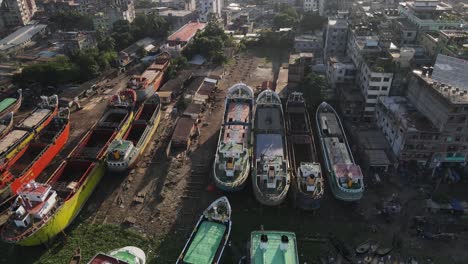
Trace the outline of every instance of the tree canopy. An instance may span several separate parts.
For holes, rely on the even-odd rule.
[[[183,55],[189,58],[193,57],[194,55],[199,54],[203,56],[208,60],[217,65],[221,65],[227,61],[227,58],[224,54],[224,48],[232,44],[229,36],[225,34],[221,27],[215,22],[210,22],[205,28],[203,32],[198,32],[195,36],[192,42],[189,46],[184,49]]]
[[[295,9],[295,8],[289,5],[284,3],[280,4],[277,3],[275,6],[275,10],[279,13],[274,16],[273,21],[273,25],[275,29],[282,28],[295,27],[297,24],[299,20],[299,15]]]
[[[118,50],[122,50],[126,48],[136,41],[145,37],[149,37],[157,39],[166,37],[169,31],[170,27],[168,22],[162,17],[156,14],[152,13],[150,14],[137,16],[133,22],[131,23],[125,20],[120,20],[115,22],[112,29],[111,35],[114,40],[116,49]]]
[[[18,84],[23,85],[29,83],[36,82],[44,86],[51,85],[73,81],[79,78],[79,71],[78,66],[74,64],[66,57],[60,56],[52,61],[30,65],[24,68],[21,73],[17,74],[13,76],[13,81]]]
[[[86,30],[93,30],[94,27],[92,17],[88,15],[83,15],[76,11],[60,11],[51,16],[49,19],[53,28],[58,29],[63,31]]]
[[[319,75],[312,72],[312,73],[307,74],[300,84],[297,86],[296,90],[303,93],[304,98],[308,104],[309,107],[314,108],[320,104],[324,99],[323,93],[327,86],[327,82],[324,76]]]
[[[313,31],[321,29],[327,21],[327,17],[323,17],[316,13],[310,12],[306,12],[302,17],[299,25],[302,31]]]

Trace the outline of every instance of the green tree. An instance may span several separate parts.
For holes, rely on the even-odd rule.
[[[304,97],[310,108],[315,109],[324,99],[324,95],[323,93],[326,89],[328,84],[324,76],[313,73],[309,73],[297,87],[297,91],[302,92]]]
[[[131,45],[134,41],[134,39],[131,33],[130,34],[131,29],[131,25],[128,21],[124,20],[119,20],[114,23],[113,26],[111,35],[115,42],[115,48],[118,50],[122,50],[126,48]]]
[[[157,3],[155,1],[149,0],[137,0],[139,1],[135,1],[135,7],[138,8],[148,8],[157,7]]]
[[[151,37],[156,39],[166,37],[169,30],[169,23],[162,17],[154,13],[149,14],[137,16],[133,22],[131,26],[131,30],[132,36],[136,39],[140,39],[146,37]]]
[[[58,29],[63,31],[84,30],[93,30],[94,28],[92,17],[88,15],[83,15],[76,11],[59,11],[51,16],[49,20],[51,23],[52,28]]]
[[[98,44],[97,46],[100,51],[108,52],[109,51],[114,51],[116,46],[115,40],[111,36],[107,35],[98,40]]]
[[[308,12],[303,15],[301,20],[300,22],[300,26],[301,30],[306,31],[314,31],[322,28],[327,21],[327,18],[321,16],[316,13],[310,12]]]
[[[175,78],[178,72],[182,69],[188,66],[188,62],[187,58],[183,56],[180,56],[173,59],[171,59],[170,64],[168,68],[165,73],[165,79],[167,79],[167,80]]]
[[[273,19],[273,26],[276,28],[285,28],[294,27],[297,23],[297,22],[296,18],[284,13],[282,13],[275,15],[275,17]]]
[[[60,83],[73,82],[79,78],[79,68],[75,64],[71,63],[67,57],[61,56],[49,62],[40,63],[27,66],[19,73],[14,75],[13,78],[14,83],[24,86],[31,83],[38,83],[44,86],[60,84]]]

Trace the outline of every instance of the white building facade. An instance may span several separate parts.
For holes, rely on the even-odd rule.
[[[303,8],[304,12],[309,12],[318,11],[318,0],[304,0],[303,4]]]
[[[377,68],[370,66],[366,61],[363,65],[359,74],[359,80],[361,88],[362,94],[364,96],[365,104],[364,112],[364,116],[372,118],[374,115],[375,110],[375,106],[377,102],[379,97],[384,96],[388,96],[389,94],[393,78],[393,72],[386,72],[384,68]]]
[[[223,7],[223,1],[221,0],[200,0],[198,8],[197,7],[199,21],[202,22],[208,22],[208,21],[211,15],[212,16],[221,17],[221,11]]]

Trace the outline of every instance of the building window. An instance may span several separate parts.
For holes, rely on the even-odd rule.
[[[380,77],[371,77],[370,81],[375,82],[380,82],[382,78]]]
[[[379,86],[369,86],[369,90],[379,90]]]
[[[383,91],[387,91],[388,89],[388,87],[386,86],[382,86],[381,89]]]
[[[383,79],[384,82],[389,82],[390,78],[386,77],[384,78]]]
[[[368,95],[368,97],[366,98],[371,99],[375,99],[379,96],[375,95]]]

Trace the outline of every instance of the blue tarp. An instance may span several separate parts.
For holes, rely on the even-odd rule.
[[[450,203],[453,210],[460,211],[464,211],[464,209],[460,202],[461,201],[459,201],[456,199],[452,199]]]

